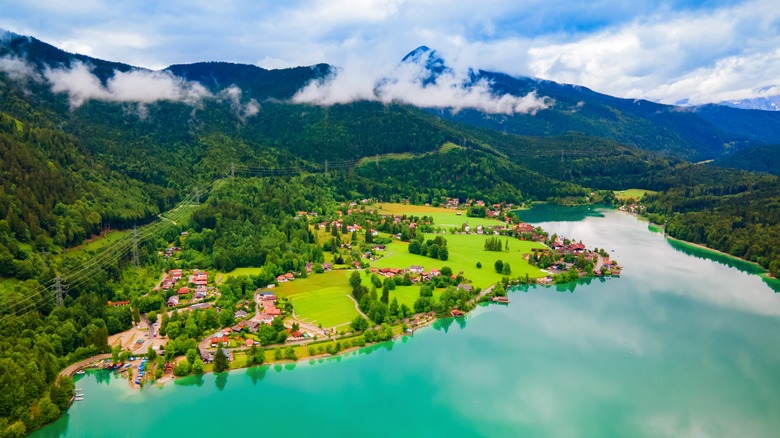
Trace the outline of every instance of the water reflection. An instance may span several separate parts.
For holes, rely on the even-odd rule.
[[[246,369],[246,374],[250,379],[255,386],[258,382],[264,378],[268,370],[269,366],[255,366]],[[309,361],[312,362],[314,361]]]
[[[203,386],[204,382],[204,376],[201,374],[195,374],[197,375],[192,375],[184,377],[175,378],[173,381],[176,386],[195,386],[199,387]]]
[[[215,383],[218,390],[220,391],[224,390],[224,389],[226,385],[229,373],[227,372],[223,372],[221,373],[217,373],[215,377]]]

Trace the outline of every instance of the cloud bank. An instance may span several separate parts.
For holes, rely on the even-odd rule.
[[[509,94],[498,95],[494,94],[488,81],[483,78],[473,82],[467,69],[447,69],[436,76],[435,81],[431,81],[431,71],[419,62],[405,62],[388,72],[380,72],[365,63],[356,62],[338,70],[326,79],[311,82],[293,97],[292,102],[328,105],[348,103],[359,100],[377,101],[385,103],[402,103],[424,108],[450,109],[455,112],[465,109],[473,109],[492,114],[534,114],[551,106],[553,102],[551,98],[537,96],[535,92],[522,96],[516,96]]]
[[[234,85],[222,91],[215,96],[200,83],[186,80],[166,71],[156,71],[133,69],[126,72],[117,71],[103,83],[92,71],[90,66],[81,62],[74,62],[68,67],[46,68],[42,75],[37,72],[34,66],[23,59],[13,56],[0,57],[0,70],[12,80],[22,83],[28,80],[48,84],[53,92],[67,94],[72,109],[77,108],[89,100],[138,104],[138,115],[144,118],[147,113],[145,105],[161,101],[181,102],[193,106],[197,105],[204,99],[211,98],[228,103],[237,116],[243,121],[258,114],[261,106],[255,99],[249,99],[246,103],[242,102],[242,90]]]
[[[199,83],[186,81],[167,72],[142,70],[133,69],[127,72],[115,71],[113,76],[107,80],[105,86],[86,64],[74,62],[69,68],[47,69],[44,73],[46,80],[50,83],[52,91],[56,93],[67,93],[72,108],[78,107],[88,100],[97,100],[113,102],[133,102],[145,104],[152,103],[162,100],[182,102],[192,105],[198,103],[201,99],[212,96],[210,92]]]

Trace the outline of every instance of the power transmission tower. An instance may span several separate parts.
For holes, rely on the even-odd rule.
[[[325,173],[328,173],[328,160],[325,160],[325,164],[324,169],[325,169]]]
[[[56,300],[56,306],[64,306],[64,295],[67,290],[67,286],[63,285],[61,277],[57,276],[55,279],[54,289]]]
[[[200,201],[200,189],[197,187],[196,186],[194,190],[195,192],[196,205],[199,205]]]
[[[132,253],[133,261],[133,265],[136,267],[140,267],[139,249],[138,250],[139,241],[137,228],[134,224],[133,233],[133,255]]]
[[[232,180],[235,176],[235,164],[231,162],[230,168],[230,172],[231,178]]]

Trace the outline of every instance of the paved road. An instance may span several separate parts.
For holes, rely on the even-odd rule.
[[[59,377],[65,377],[63,376],[72,377],[75,372],[95,362],[106,359],[110,359],[112,357],[112,353],[105,353],[88,358],[68,366],[59,373]]]

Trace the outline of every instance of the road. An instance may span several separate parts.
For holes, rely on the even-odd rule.
[[[59,373],[59,377],[65,377],[63,376],[72,377],[75,372],[95,362],[106,359],[111,359],[112,355],[110,352],[105,354],[97,355],[70,365],[64,369]]]

